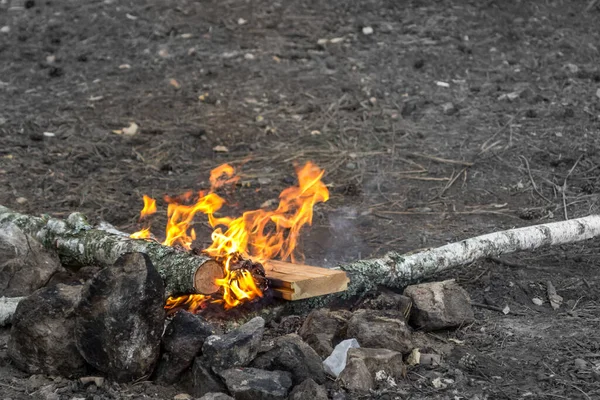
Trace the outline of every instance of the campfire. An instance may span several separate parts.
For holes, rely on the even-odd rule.
[[[211,303],[221,304],[226,310],[262,297],[268,285],[264,264],[275,259],[294,262],[303,258],[296,251],[301,228],[312,223],[314,205],[328,201],[329,192],[322,180],[324,171],[310,161],[303,166],[295,168],[299,185],[286,188],[280,193],[278,206],[273,209],[264,208],[245,212],[239,217],[218,216],[218,211],[228,202],[216,192],[237,183],[241,178],[230,164],[224,164],[212,170],[210,176],[211,189],[197,193],[187,192],[177,197],[165,196],[168,218],[163,245],[177,247],[185,251],[196,252],[193,246],[197,234],[192,226],[197,213],[204,214],[213,230],[211,235],[212,243],[200,252],[217,261],[222,268],[222,276],[212,279],[217,291],[213,294],[186,294],[168,297],[165,307],[168,311],[185,308],[193,312],[199,312]],[[151,215],[157,212],[156,200],[144,194],[144,206],[140,214],[140,221],[148,222]],[[136,239],[156,240],[149,225],[129,237]]]

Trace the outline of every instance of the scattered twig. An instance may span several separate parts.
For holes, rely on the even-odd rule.
[[[471,162],[464,161],[460,160],[456,160],[446,159],[438,157],[420,153],[409,153],[410,155],[423,158],[442,163],[459,165],[466,166],[468,167],[473,165],[473,163]]]
[[[574,170],[583,156],[583,154],[581,154],[576,161],[568,173],[564,180],[562,188],[562,193],[563,207],[565,220],[568,220],[567,207],[566,200],[567,180]]]
[[[474,307],[486,309],[499,312],[505,315],[506,315],[505,311],[503,308],[496,306],[484,304],[483,303],[471,302],[471,305]],[[521,312],[517,312],[510,309],[509,313],[515,315],[523,316],[528,314],[526,314]]]
[[[519,157],[525,162],[528,174],[533,188],[536,193],[543,199],[548,203],[552,203],[552,201],[547,198],[539,191],[531,173],[531,172],[528,160],[523,156]]]
[[[584,11],[584,12],[588,13],[587,12],[591,11],[592,8],[597,4],[598,0],[591,0],[586,7]]]
[[[444,195],[447,190],[449,190],[456,181],[463,173],[466,174],[466,172],[469,167],[465,167],[448,182],[448,183],[434,199],[440,198]]]
[[[512,123],[519,114],[520,113],[517,113],[509,119],[507,123],[502,126],[489,138],[480,146],[481,150],[480,155],[486,152],[495,145],[495,143],[490,146],[487,145],[492,141],[492,140]]]
[[[499,264],[507,266],[513,268],[524,269],[528,268],[528,266],[523,264],[512,262],[495,257],[488,257],[488,259]]]

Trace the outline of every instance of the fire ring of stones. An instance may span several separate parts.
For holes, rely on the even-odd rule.
[[[142,253],[128,253],[120,257],[114,265],[104,268],[83,268],[77,272],[67,272],[54,256],[41,247],[36,247],[34,238],[23,238],[32,242],[29,254],[10,258],[10,246],[0,243],[1,256],[6,260],[0,269],[3,285],[0,289],[1,296],[23,296],[14,313],[7,348],[8,355],[16,367],[29,374],[57,376],[78,379],[81,385],[92,385],[109,390],[105,380],[124,383],[150,379],[160,385],[170,385],[181,392],[178,398],[227,399],[328,399],[341,392],[361,393],[392,388],[405,377],[407,364],[442,364],[444,353],[427,344],[432,342],[423,332],[456,327],[473,322],[473,315],[468,294],[452,280],[410,286],[401,294],[386,292],[362,302],[355,311],[315,309],[304,316],[269,313],[266,308],[245,317],[244,324],[231,319],[223,325],[182,309],[168,318],[164,309],[165,288],[161,277],[148,257]],[[221,318],[228,318],[226,311]]]

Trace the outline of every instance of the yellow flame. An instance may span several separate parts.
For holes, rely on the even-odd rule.
[[[170,246],[178,245],[189,250],[196,237],[195,231],[191,226],[196,213],[206,214],[210,225],[215,229],[211,235],[212,243],[204,252],[223,263],[225,276],[214,282],[222,288],[222,299],[213,300],[208,296],[193,295],[170,299],[166,306],[171,308],[184,305],[190,309],[197,309],[206,301],[221,302],[228,309],[263,295],[250,272],[246,270],[233,268],[232,261],[241,258],[262,262],[276,258],[295,261],[299,255],[295,253],[301,228],[312,223],[314,205],[329,200],[329,191],[321,179],[325,172],[309,161],[302,168],[297,168],[298,186],[289,187],[280,193],[278,207],[274,210],[261,209],[245,212],[239,218],[223,217],[216,217],[215,213],[225,204],[225,200],[213,192],[224,185],[237,183],[239,177],[235,176],[235,169],[226,163],[212,170],[210,175],[211,189],[208,193],[200,192],[195,197],[191,191],[177,197],[165,197],[168,207],[167,211],[168,219],[164,244]],[[132,238],[144,238],[150,236],[149,230],[133,233]],[[148,204],[145,195],[144,204]]]

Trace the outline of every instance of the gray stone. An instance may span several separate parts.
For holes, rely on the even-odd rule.
[[[80,305],[77,310],[75,336],[79,352],[90,365],[107,375],[110,379],[123,382],[135,380],[148,375],[152,370],[159,356],[161,338],[164,325],[164,286],[163,281],[146,254],[140,253],[129,253],[120,257],[113,266],[103,269],[86,284]]]
[[[349,360],[348,361],[346,367],[342,372],[338,378],[341,385],[349,391],[358,391],[362,392],[371,390],[374,386],[374,380],[368,368],[363,360],[359,358],[354,358]]]
[[[402,377],[404,370],[403,358],[402,353],[387,349],[366,348],[362,347],[360,348],[351,348],[348,352],[348,362],[353,359],[361,359],[364,363],[374,379],[377,372],[382,371],[386,372],[387,375],[397,379]]]
[[[172,384],[176,382],[184,371],[191,366],[195,358],[199,353],[206,338],[215,333],[212,325],[200,316],[181,309],[175,316],[168,326],[162,339],[163,354],[157,367],[156,376],[156,381],[166,384]]]
[[[293,388],[287,400],[327,400],[328,398],[326,389],[322,386],[318,385],[314,380],[310,379],[306,379],[301,383]]]
[[[198,399],[200,400],[234,400],[234,398],[224,393],[208,393],[203,396]]]
[[[391,312],[390,314],[398,317],[402,317],[406,321],[410,315],[410,311],[412,306],[412,301],[409,297],[390,291],[384,291],[377,296],[376,298],[365,301],[361,308],[366,308]]]
[[[259,349],[264,331],[265,322],[263,318],[259,317],[255,317],[239,328],[225,335],[213,335],[208,337],[205,341],[202,348],[202,358],[206,365],[210,365],[215,372],[225,369],[248,365],[256,356]]]
[[[75,310],[80,302],[82,286],[59,285],[49,288],[42,288],[20,302],[17,307],[12,320],[12,327],[8,344],[8,354],[18,368],[32,374],[41,374],[75,376],[85,373],[86,363],[77,350],[74,333],[75,321]]]
[[[292,379],[294,384],[298,384],[309,378],[311,378],[320,384],[325,383],[326,378],[321,359],[317,353],[296,334],[290,334],[276,339],[274,347],[270,350],[256,358],[252,364],[252,367],[269,370],[278,370],[287,371],[292,374]]]
[[[12,222],[0,223],[0,296],[12,297],[27,296],[46,285],[53,275],[64,270],[56,254],[43,247],[35,238],[26,234]]]
[[[449,102],[442,104],[442,109],[445,115],[455,115],[458,110],[454,104],[450,102]]]
[[[253,368],[233,368],[221,372],[221,376],[224,380],[229,391],[236,400],[281,400],[285,399],[292,384],[291,373],[282,371],[269,371]]]
[[[211,372],[209,365],[205,365],[205,361],[201,357],[197,357],[194,362],[192,370],[192,382],[193,388],[192,392],[194,396],[199,397],[212,392],[222,392],[226,391],[226,387],[220,378]]]
[[[347,327],[347,322],[351,315],[349,311],[332,311],[325,309],[313,310],[307,317],[304,323],[298,332],[304,341],[308,344],[323,358],[328,357],[331,353],[336,342],[344,338]]]
[[[410,329],[402,319],[385,316],[385,312],[373,310],[357,310],[352,316],[348,324],[347,336],[357,339],[361,346],[372,348],[384,348],[400,352],[405,354],[411,351],[413,347]]]
[[[474,317],[469,294],[453,280],[447,280],[449,281],[426,283],[410,286],[405,289],[404,294],[412,299],[413,303],[412,311],[410,319],[410,323],[421,330],[425,331],[429,331],[452,328],[473,322]]]

